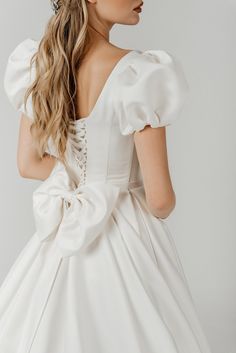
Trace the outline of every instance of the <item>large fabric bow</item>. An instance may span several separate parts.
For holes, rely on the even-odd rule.
[[[79,186],[75,189],[71,188],[69,176],[64,166],[61,162],[57,163],[49,177],[33,192],[33,207],[36,229],[36,234],[41,242],[53,239],[56,243],[61,253],[62,257],[70,256],[84,249],[88,246],[96,239],[103,229],[110,216],[115,205],[120,191],[120,186],[107,182],[90,182]]]

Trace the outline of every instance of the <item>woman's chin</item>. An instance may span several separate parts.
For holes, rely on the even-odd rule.
[[[133,21],[131,22],[135,21],[135,23],[138,23],[140,19],[140,13],[137,12],[133,10],[132,13],[132,19]]]

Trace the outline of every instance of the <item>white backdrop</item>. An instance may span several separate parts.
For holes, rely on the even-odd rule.
[[[233,37],[236,32],[236,5],[233,0],[181,0],[177,2],[169,0],[144,0],[143,11],[140,15],[140,22],[134,26],[115,25],[111,33],[111,41],[120,47],[142,49],[164,49],[177,56],[181,61],[188,80],[191,92],[180,119],[173,125],[167,128],[167,133],[170,169],[177,200],[176,208],[166,221],[174,237],[205,332],[214,353],[236,353],[236,309],[235,305],[236,291],[236,262],[234,254],[236,249],[236,221],[235,212],[236,197],[235,180],[236,172],[235,159],[236,143],[235,134],[236,124],[235,120],[236,104],[235,93],[236,71],[236,52]],[[24,179],[19,176],[16,164],[16,157],[19,121],[19,115],[10,106],[3,90],[3,76],[8,55],[19,42],[26,38],[40,39],[51,11],[48,1],[22,0],[2,4],[0,15],[0,41],[2,46],[0,60],[0,74],[1,80],[0,93],[1,101],[0,110],[1,118],[0,141],[1,178],[0,189],[1,198],[0,209],[0,284],[22,248],[34,231],[34,225],[32,209],[32,192],[40,182]]]

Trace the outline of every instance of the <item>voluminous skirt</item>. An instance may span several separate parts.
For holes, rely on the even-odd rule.
[[[49,201],[44,192],[50,184],[47,180],[35,193],[34,208],[38,210],[36,218],[37,230],[22,250],[9,272],[0,289],[0,353],[7,353],[178,353],[209,353],[210,349],[201,327],[174,242],[165,222],[153,216],[147,208],[143,186],[137,186],[120,193],[105,223],[97,222],[101,227],[96,230],[90,224],[95,216],[99,219],[101,210],[93,209],[86,225],[91,228],[91,233],[87,233],[88,238],[96,232],[96,237],[86,246],[82,246],[79,240],[80,234],[86,235],[82,210],[77,214],[80,224],[72,233],[73,221],[69,213],[61,230],[55,229],[50,236],[45,237],[45,229],[50,230],[50,219],[40,227],[39,219],[42,205],[50,206],[54,216],[58,205],[54,186]],[[80,210],[73,205],[73,198],[69,199],[69,204],[75,213]],[[84,198],[86,212],[89,212],[90,202]],[[108,188],[106,192],[108,198],[112,191]],[[78,238],[75,242],[71,233]],[[73,248],[81,251],[68,251]],[[84,186],[85,193],[89,186]],[[98,192],[97,197],[98,203],[100,197]]]

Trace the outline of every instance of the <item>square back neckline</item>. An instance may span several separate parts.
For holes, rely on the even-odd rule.
[[[72,125],[73,123],[75,124],[91,119],[97,109],[99,104],[100,104],[105,93],[114,75],[125,61],[131,56],[135,53],[141,52],[137,49],[132,49],[121,57],[116,63],[113,67],[106,80],[102,88],[94,105],[90,113],[86,116],[81,118],[77,118],[76,120],[72,120]]]

